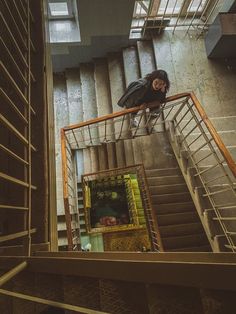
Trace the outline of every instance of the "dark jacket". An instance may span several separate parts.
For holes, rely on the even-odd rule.
[[[142,105],[140,104],[151,102],[156,100],[162,103],[165,101],[166,96],[166,92],[158,91],[153,91],[151,87],[151,82],[144,78],[138,80],[131,83],[130,83],[122,97],[119,99],[118,104],[121,107],[131,108],[137,106]]]

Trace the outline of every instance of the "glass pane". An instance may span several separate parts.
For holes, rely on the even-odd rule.
[[[183,0],[161,0],[160,6],[158,12],[159,14],[163,14],[165,11],[167,14],[178,13],[179,13],[179,11],[183,2]]]
[[[49,5],[52,17],[53,16],[65,16],[69,15],[68,7],[67,2],[52,2],[54,3],[49,3]]]
[[[187,11],[190,12],[197,11],[195,10],[202,11],[205,5],[207,0],[192,0],[190,3]]]

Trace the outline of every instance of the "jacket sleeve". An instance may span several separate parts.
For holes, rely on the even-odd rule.
[[[161,104],[165,102],[166,98],[166,91],[164,92],[160,91],[158,94],[158,99],[157,99]]]
[[[139,81],[132,82],[127,88],[125,92],[121,98],[119,99],[118,104],[121,107],[131,108],[136,106],[140,104],[140,101],[143,97],[147,90],[147,85],[146,81],[142,80],[137,80]]]

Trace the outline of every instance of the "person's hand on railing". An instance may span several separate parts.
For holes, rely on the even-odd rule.
[[[140,110],[145,110],[148,106],[148,104],[146,103],[144,103],[140,105]]]

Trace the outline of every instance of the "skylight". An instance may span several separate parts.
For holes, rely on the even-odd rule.
[[[55,17],[56,16],[62,17],[65,16],[65,17],[69,15],[69,11],[68,4],[67,2],[49,2],[49,5],[51,16]]]

